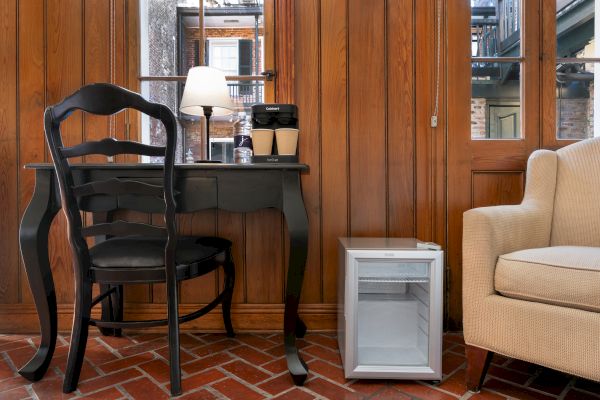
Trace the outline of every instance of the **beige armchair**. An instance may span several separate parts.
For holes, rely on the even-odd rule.
[[[529,158],[524,199],[520,205],[477,208],[464,213],[463,258],[463,297],[464,335],[467,346],[467,387],[476,392],[482,384],[491,358],[494,352],[600,382],[600,137],[573,144],[557,151],[537,150]]]

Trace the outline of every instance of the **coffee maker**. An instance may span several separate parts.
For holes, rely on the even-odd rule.
[[[296,105],[292,104],[257,104],[252,106],[252,129],[270,129],[275,130],[279,128],[291,128],[298,129],[298,110]],[[276,141],[273,142],[273,155],[267,156],[253,156],[252,163],[298,163],[298,149],[295,155],[278,155]]]

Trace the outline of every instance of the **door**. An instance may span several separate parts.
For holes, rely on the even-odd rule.
[[[600,24],[594,17],[596,10],[600,10],[600,0],[457,0],[447,9],[448,75],[448,265],[450,270],[448,312],[450,329],[461,328],[462,262],[462,215],[469,208],[501,204],[518,204],[522,200],[527,159],[532,152],[539,148],[555,149],[600,134],[600,118],[594,118],[594,110],[600,111],[600,82],[596,83],[595,68],[600,59],[600,46],[594,46],[595,27]]]
[[[460,329],[462,319],[462,215],[469,208],[491,205],[520,203],[523,194],[526,164],[529,154],[541,146],[540,109],[540,1],[533,0],[458,0],[447,8],[448,68],[448,259],[449,270],[448,329]]]

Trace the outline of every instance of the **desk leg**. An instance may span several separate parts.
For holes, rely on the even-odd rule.
[[[284,326],[284,341],[288,368],[296,385],[303,385],[308,373],[308,368],[300,356],[296,344],[296,336],[302,337],[307,328],[298,315],[298,308],[307,257],[308,237],[308,220],[302,196],[300,178],[299,174],[295,172],[284,172],[283,177],[283,211],[288,228],[290,240],[290,249],[285,301]]]
[[[36,381],[42,378],[48,368],[54,352],[57,334],[57,318],[56,295],[48,255],[48,235],[52,220],[60,208],[56,198],[56,193],[53,188],[53,170],[37,170],[35,190],[32,198],[24,214],[20,228],[20,248],[26,272],[38,314],[41,330],[41,339],[40,346],[31,360],[19,370],[19,374],[31,381]]]

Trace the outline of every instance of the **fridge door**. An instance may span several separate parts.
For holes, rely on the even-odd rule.
[[[441,379],[441,285],[441,274],[439,258],[442,252],[416,251],[402,253],[403,259],[391,259],[367,257],[354,257],[355,297],[353,307],[354,344],[353,361],[355,377],[404,377],[408,379]]]

